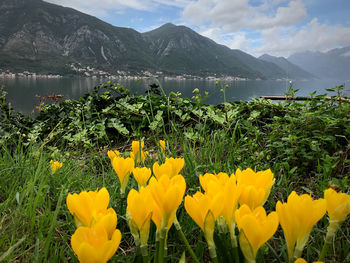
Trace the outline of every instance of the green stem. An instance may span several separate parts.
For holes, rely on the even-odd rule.
[[[329,226],[328,226],[324,244],[321,251],[318,261],[323,261],[324,263],[327,253],[328,255],[329,248],[331,247],[332,241],[335,236],[339,223],[338,221],[331,221]]]
[[[156,245],[154,257],[154,262],[158,262],[158,258],[159,248],[159,242],[157,239],[156,244]]]
[[[330,247],[330,243],[332,242],[328,242],[327,238],[326,238],[323,246],[318,260],[324,262],[325,259],[327,254],[328,254],[328,251]]]
[[[298,258],[300,258],[302,254],[302,252],[303,250],[296,247],[294,253],[294,257],[292,261],[293,262]]]
[[[139,245],[136,245],[136,257],[140,256],[141,254],[141,250]]]
[[[121,208],[120,213],[121,215],[125,215],[125,209],[124,205],[125,197],[125,192],[121,192],[120,195],[120,203],[121,201],[120,210]]]
[[[143,263],[147,263],[149,262],[148,253],[148,246],[146,245],[141,245],[140,248],[141,248],[141,252],[143,260]]]
[[[230,232],[231,244],[233,250],[234,258],[235,263],[239,263],[240,261],[239,257],[239,253],[237,239],[236,235],[234,233]]]
[[[216,251],[215,246],[209,246],[209,252],[211,259],[213,263],[218,263],[218,261]]]
[[[174,223],[175,227],[177,230],[181,238],[186,246],[187,249],[191,256],[194,261],[194,262],[199,263],[199,261],[197,257],[189,244],[189,243],[182,230],[181,226],[178,221],[176,217],[175,216]]]
[[[163,263],[164,261],[165,253],[164,255],[165,250],[166,236],[167,228],[166,226],[161,229],[161,231],[159,241],[159,246],[158,257],[158,261],[159,263]]]

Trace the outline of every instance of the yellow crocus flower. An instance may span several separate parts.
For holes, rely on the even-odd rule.
[[[119,151],[115,150],[110,150],[106,153],[112,162],[115,157],[119,157],[119,153],[120,155]]]
[[[151,176],[151,169],[150,169],[146,167],[139,168],[141,167],[137,167],[133,169],[133,173],[134,177],[137,182],[140,188],[142,186],[145,187],[147,183],[147,182]]]
[[[221,213],[224,207],[223,197],[224,198],[223,193],[218,193],[214,197],[207,194],[204,194],[200,192],[196,192],[193,196],[186,195],[184,204],[186,211],[201,229],[205,233],[214,233],[215,222],[218,217]]]
[[[95,262],[103,263],[107,262],[116,252],[119,246],[121,238],[121,232],[117,229],[115,229],[110,239],[103,225],[99,225],[91,228],[89,227],[79,227],[71,237],[71,245],[73,250],[77,256],[80,262],[85,263],[97,263]]]
[[[227,231],[226,224],[230,232],[232,244],[235,248],[237,245],[235,234],[235,226],[234,211],[236,210],[241,191],[241,189],[237,187],[235,175],[233,173],[230,178],[227,174],[221,172],[217,174],[211,174],[207,173],[199,176],[200,183],[206,194],[213,197],[220,192],[224,195],[223,202],[224,200],[224,207],[222,211],[221,215],[218,220],[219,231]]]
[[[124,194],[125,192],[126,187],[128,183],[130,175],[134,168],[134,160],[131,158],[129,158],[115,157],[112,162],[112,165],[119,179],[121,186],[120,190],[121,194]]]
[[[129,192],[127,199],[127,209],[133,222],[136,224],[139,234],[141,245],[147,245],[148,238],[149,234],[151,217],[152,213],[152,205],[153,200],[148,188],[141,187],[139,192],[133,189]]]
[[[215,174],[208,173],[199,176],[200,185],[201,185],[204,191],[207,191],[208,185],[212,181],[223,187],[225,186],[229,178],[228,174],[220,172],[221,173]]]
[[[136,141],[132,141],[132,152],[130,153],[130,157],[135,160],[136,163],[143,162],[144,162],[148,154],[148,151],[144,152],[143,150],[144,146],[144,142]]]
[[[166,147],[166,143],[165,140],[160,140],[159,143],[161,150],[162,154],[164,152]]]
[[[132,141],[132,152],[136,154],[136,153],[140,151],[140,150],[143,151],[144,146],[144,142],[142,141]]]
[[[165,163],[170,163],[172,166],[172,171],[170,175],[170,177],[172,177],[178,175],[183,168],[185,163],[184,158],[166,158]]]
[[[153,173],[157,180],[158,180],[164,175],[165,175],[170,178],[170,176],[172,173],[172,164],[170,162],[166,162],[163,164],[159,165],[158,162],[155,162],[153,165],[152,170],[153,168]]]
[[[156,225],[158,231],[165,228],[169,229],[176,214],[177,209],[181,203],[186,189],[186,184],[185,180],[182,175],[177,175],[170,179],[169,177],[163,176],[158,180],[154,177],[151,178],[147,187],[151,194],[154,202],[152,202],[152,220]]]
[[[91,226],[92,220],[96,221],[96,217],[100,214],[104,215],[109,213],[113,213],[111,210],[107,209],[109,202],[109,194],[106,188],[103,188],[98,191],[84,191],[79,194],[73,193],[75,194],[68,194],[66,202],[70,212],[74,217],[76,223],[78,227],[82,225],[87,226]]]
[[[215,222],[221,213],[224,206],[223,200],[224,196],[222,192],[218,192],[215,196],[210,195],[206,193],[196,192],[192,197],[186,195],[184,205],[186,211],[201,229],[204,233],[208,246],[210,255],[213,261],[216,257],[216,249],[213,236],[214,232]]]
[[[255,186],[250,185],[243,187],[239,187],[242,191],[240,198],[240,203],[248,205],[251,209],[255,209],[257,207],[261,206],[265,203],[266,193],[265,189],[263,188],[256,188]]]
[[[296,259],[294,263],[307,263],[307,261],[306,260],[302,258],[297,258],[299,259]],[[312,263],[325,263],[322,261],[315,261]]]
[[[270,193],[272,187],[275,181],[273,173],[270,169],[264,171],[260,171],[256,172],[249,168],[244,170],[237,169],[235,174],[237,181],[238,187],[242,188],[240,203],[242,204],[246,204],[252,209],[257,208],[255,207],[261,206],[265,203]]]
[[[51,160],[50,162],[50,166],[52,173],[53,174],[57,172],[63,165],[63,163],[59,163],[61,162]]]
[[[242,205],[235,213],[235,217],[238,229],[240,230],[239,239],[240,246],[245,257],[248,262],[255,262],[256,255],[259,248],[271,238],[276,231],[279,223],[278,216],[276,212],[272,212],[267,216],[264,208],[260,206],[252,210],[246,205]]]
[[[93,220],[90,225],[90,227],[101,225],[102,226],[106,229],[107,233],[109,238],[111,238],[117,225],[117,215],[114,209],[112,208],[110,208],[105,211],[106,212],[95,214],[97,215],[93,215]]]
[[[324,191],[324,199],[326,200],[327,204],[327,211],[329,218],[330,221],[335,221],[339,223],[343,222],[350,213],[350,195],[343,193],[337,193],[334,189],[330,188]]]
[[[241,192],[241,188],[237,187],[236,183],[236,179],[234,175],[231,175],[231,176],[224,187],[223,191],[224,197],[224,207],[222,213],[223,217],[224,215],[225,220],[230,232],[232,244],[234,248],[235,246],[236,248],[237,244],[235,233],[235,217],[234,215],[238,205],[238,201],[240,197]]]
[[[324,191],[324,198],[327,204],[327,211],[329,218],[329,224],[327,228],[327,233],[325,238],[325,242],[320,254],[319,260],[325,260],[327,255],[328,247],[331,246],[333,240],[336,234],[336,232],[340,224],[345,220],[347,216],[350,212],[350,196],[344,193],[338,193],[331,188]]]
[[[289,196],[286,203],[277,202],[276,211],[279,217],[281,226],[282,227],[287,244],[288,255],[290,261],[296,258],[299,258],[303,249],[307,242],[311,231],[314,225],[323,217],[326,212],[326,200],[323,199],[313,200],[309,194],[297,195],[294,190]]]

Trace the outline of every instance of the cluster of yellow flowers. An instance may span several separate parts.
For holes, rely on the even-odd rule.
[[[305,262],[301,257],[302,252],[309,238],[310,233],[313,227],[327,212],[330,222],[325,240],[325,245],[321,252],[319,260],[323,261],[327,253],[327,247],[332,240],[340,223],[344,221],[350,212],[350,195],[339,193],[330,188],[324,191],[324,198],[313,200],[311,196],[307,194],[299,195],[293,191],[285,203],[277,201],[276,210],[267,214],[263,206],[270,194],[271,189],[275,181],[273,173],[270,169],[257,172],[249,168],[243,171],[238,168],[234,174],[221,173],[215,174],[207,173],[198,177],[202,190],[185,197],[186,183],[184,178],[180,173],[184,165],[184,158],[165,158],[164,163],[154,162],[152,169],[145,167],[134,167],[144,163],[148,153],[143,151],[144,146],[143,142],[133,141],[132,146],[132,152],[129,157],[120,157],[119,151],[109,151],[108,155],[111,160],[114,169],[120,181],[120,191],[123,196],[131,174],[133,174],[138,186],[138,190],[132,189],[128,192],[126,215],[128,224],[137,246],[141,252],[144,262],[148,262],[148,242],[151,220],[156,226],[156,251],[154,255],[154,262],[164,262],[167,243],[167,234],[173,223],[178,231],[181,227],[176,217],[177,210],[184,198],[184,206],[186,211],[204,233],[212,261],[217,262],[216,249],[214,239],[215,225],[220,233],[227,234],[231,237],[231,249],[235,257],[235,262],[239,262],[238,248],[241,250],[247,262],[255,262],[258,249],[273,236],[280,224],[283,230],[287,245],[289,262]],[[79,194],[68,195],[67,204],[70,211],[74,216],[78,228],[71,241],[73,249],[82,263],[87,258],[96,258],[100,262],[106,262],[115,252],[118,248],[121,236],[120,231],[116,230],[117,216],[112,208],[107,209],[109,201],[109,195],[107,189],[103,188],[98,192],[83,192]],[[184,241],[194,261],[199,262],[187,242],[184,236]],[[161,140],[160,145],[161,153],[165,152],[165,142]],[[238,241],[236,235],[236,226],[239,232]]]
[[[63,165],[63,163],[59,163],[61,162],[51,160],[50,162],[50,166],[52,174],[56,173]]]
[[[229,231],[233,250],[238,245],[235,236],[235,223],[239,231],[239,244],[247,262],[254,262],[259,248],[273,236],[280,224],[283,230],[287,245],[288,254],[290,262],[299,259],[306,244],[313,226],[328,212],[330,224],[327,233],[326,242],[331,242],[340,223],[344,221],[346,217],[350,212],[350,195],[339,193],[330,188],[324,191],[324,199],[313,200],[310,195],[304,194],[300,196],[293,191],[289,196],[286,203],[277,202],[276,211],[267,215],[263,205],[267,199],[274,182],[273,175],[270,169],[258,172],[248,169],[242,171],[239,169],[229,177],[226,173],[208,174],[198,177],[204,193],[198,192],[192,196],[185,196],[185,208],[187,212],[204,232],[209,247],[209,251],[213,261],[215,261],[216,255],[213,237],[215,222],[216,221],[220,232]],[[324,260],[322,252],[320,258]]]
[[[220,232],[224,233],[228,232],[230,233],[232,249],[236,249],[238,245],[235,234],[235,230],[236,222],[240,233],[239,239],[241,249],[248,262],[254,262],[258,249],[276,232],[278,225],[278,217],[275,211],[267,215],[265,210],[262,206],[268,198],[271,188],[274,183],[274,179],[271,170],[256,172],[250,169],[243,170],[237,169],[236,174],[229,175],[225,173],[212,174],[208,173],[200,176],[199,180],[204,193],[199,191],[192,196],[185,196],[185,208],[187,212],[204,232],[208,245],[211,258],[215,262],[217,257],[213,235],[216,220]],[[240,203],[240,209],[237,208]]]
[[[74,217],[77,228],[71,239],[71,245],[80,262],[99,262],[103,263],[108,261],[115,253],[119,246],[121,238],[121,232],[116,228],[117,224],[117,214],[113,208],[107,208],[109,204],[109,194],[106,188],[102,188],[100,191],[84,191],[79,194],[68,194],[66,202],[70,212]]]
[[[134,167],[140,164],[145,162],[146,157],[149,155],[149,151],[143,151],[144,146],[144,142],[136,141],[132,141],[132,150],[130,153],[130,157],[120,157],[119,151],[115,150],[111,150],[107,152],[109,158],[110,158],[113,167],[119,179],[121,185],[120,192],[123,196],[132,172],[139,186],[139,188],[146,185],[152,173],[150,169],[146,167]],[[160,139],[159,144],[162,154],[165,150],[165,141]],[[158,167],[153,167],[153,169],[158,169],[156,174],[163,173],[161,168],[158,164]],[[177,169],[174,162],[172,157],[169,161],[169,165],[173,164],[174,168],[172,169]],[[181,167],[179,171],[183,168]],[[182,165],[183,167],[184,161]]]
[[[129,157],[124,158],[119,156],[119,152],[109,150],[108,155],[111,160],[114,169],[120,181],[121,186],[120,190],[122,195],[124,194],[131,172],[138,184],[138,191],[132,188],[127,197],[127,208],[126,215],[128,223],[135,241],[136,245],[140,246],[143,257],[148,257],[148,252],[147,245],[151,219],[157,227],[157,236],[160,246],[166,246],[166,235],[176,216],[176,212],[183,199],[186,188],[186,183],[184,178],[180,173],[184,165],[184,158],[166,158],[163,164],[155,162],[152,168],[154,176],[151,178],[152,172],[150,168],[144,167],[134,167],[144,162],[149,152],[143,152],[144,142],[132,141],[132,151]],[[162,154],[165,150],[165,141],[161,140],[159,144]],[[164,258],[164,247],[159,250],[159,258]]]

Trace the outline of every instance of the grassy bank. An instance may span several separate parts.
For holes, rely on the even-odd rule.
[[[64,101],[42,106],[37,118],[26,117],[13,111],[2,96],[0,117],[0,216],[0,260],[26,262],[58,262],[77,261],[70,245],[70,236],[75,232],[75,225],[66,205],[66,198],[69,193],[106,187],[110,194],[110,204],[118,215],[118,228],[123,233],[120,247],[111,262],[130,262],[135,256],[135,248],[124,214],[127,199],[119,194],[120,185],[106,152],[112,148],[126,153],[131,151],[131,141],[142,139],[149,154],[144,165],[151,168],[153,163],[163,158],[157,142],[162,139],[167,141],[166,153],[167,157],[184,157],[185,165],[181,173],[186,179],[187,187],[186,194],[194,194],[199,188],[199,174],[219,172],[233,173],[238,169],[254,168],[258,171],[270,168],[274,174],[276,181],[265,207],[267,211],[274,211],[277,200],[285,201],[292,190],[302,193],[310,193],[315,198],[321,198],[325,189],[331,186],[345,193],[349,193],[350,153],[350,104],[337,99],[319,102],[311,99],[302,103],[291,100],[284,103],[274,103],[268,100],[256,99],[247,102],[225,103],[215,106],[205,105],[201,96],[197,94],[190,100],[173,93],[168,96],[157,95],[151,92],[144,96],[130,96],[124,88],[113,85],[105,85],[77,101]],[[178,210],[177,217],[190,243],[201,260],[208,261],[209,257],[203,234],[194,222],[186,213],[183,204]],[[258,262],[287,262],[287,254],[282,231],[280,227],[277,232],[259,252]],[[315,227],[302,256],[310,262],[317,259],[322,246],[328,222],[325,216]],[[333,262],[349,262],[350,232],[350,221],[346,220],[333,243],[334,254]],[[174,263],[186,249],[173,226],[168,237],[168,260]],[[63,167],[52,175],[48,164],[52,158],[63,163]],[[126,191],[138,186],[132,178]],[[156,227],[152,226],[150,240],[154,238]]]

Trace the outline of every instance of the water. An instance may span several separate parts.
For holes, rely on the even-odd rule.
[[[31,113],[37,104],[39,106],[39,100],[36,95],[41,96],[50,95],[54,93],[64,95],[64,99],[77,99],[87,93],[92,91],[94,87],[102,83],[106,83],[108,79],[84,78],[83,77],[50,79],[42,78],[17,78],[0,78],[0,86],[4,85],[7,92],[8,92],[7,99],[15,109],[27,114]],[[261,80],[257,81],[250,80],[248,81],[238,81],[228,82],[229,87],[226,91],[226,101],[233,101],[248,100],[255,97],[274,95],[283,95],[288,91],[289,81],[275,81],[271,80],[263,81]],[[176,80],[160,79],[159,82],[167,94],[172,91],[181,93],[183,97],[193,97],[192,91],[197,87],[203,95],[205,91],[209,92],[209,98],[204,102],[210,104],[218,104],[224,101],[223,95],[220,91],[220,87],[216,86],[216,81],[212,80]],[[318,95],[326,93],[331,94],[325,90],[345,83],[345,94],[350,96],[350,81],[328,80],[312,80],[308,81],[297,81],[293,82],[293,89],[300,89],[295,95],[302,96],[306,96],[316,90]],[[144,94],[149,85],[159,80],[153,79],[144,79],[139,81],[133,80],[112,80],[112,82],[117,82],[123,85],[134,93],[140,94]]]

